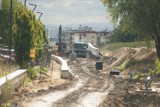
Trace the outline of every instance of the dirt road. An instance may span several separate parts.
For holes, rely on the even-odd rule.
[[[78,61],[70,64],[71,72],[73,73],[75,80],[74,82],[66,87],[63,86],[63,85],[56,88],[46,94],[43,95],[43,94],[34,98],[32,98],[28,101],[24,103],[23,104],[24,107],[96,107],[100,105],[103,101],[103,100],[114,87],[114,85],[113,81],[109,79],[107,74],[103,74],[99,71],[95,70],[95,61],[93,60],[78,59]]]

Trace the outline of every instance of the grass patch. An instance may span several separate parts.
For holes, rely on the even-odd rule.
[[[2,94],[0,96],[0,103],[6,102],[8,98],[11,94],[12,90],[12,87],[9,81],[7,81],[4,85],[2,89]]]
[[[121,65],[117,67],[117,71],[118,70],[122,72],[128,68],[136,64],[137,62],[135,60],[131,59],[127,59],[126,61],[121,64]]]
[[[10,65],[10,70],[9,67],[9,63],[5,61],[0,60],[0,78],[9,74],[10,73],[15,72],[18,68],[19,70],[19,66],[17,64],[13,63]],[[1,59],[1,58],[0,57],[0,59]]]
[[[31,80],[27,75],[24,80],[24,81],[23,85],[26,86],[30,81],[31,83]]]
[[[27,70],[27,74],[30,79],[35,79],[38,73],[47,74],[45,73],[49,70],[45,67],[36,66],[32,68],[28,68]]]
[[[138,61],[132,60],[134,59],[130,59],[128,60],[127,60],[124,66],[125,70],[126,69],[136,64]]]
[[[102,50],[108,50],[113,51],[119,48],[124,47],[130,47],[134,48],[141,47],[147,47],[147,43],[144,41],[140,41],[142,42],[127,42],[113,43],[109,43],[105,45],[99,47],[101,51]],[[152,40],[150,48],[154,48],[155,46],[154,42]]]
[[[10,102],[6,102],[0,106],[4,107],[11,107],[12,106]]]
[[[159,76],[160,78],[160,61],[157,59],[155,62],[155,69],[152,71],[150,72],[152,73]]]
[[[118,66],[120,67],[117,67],[117,71],[118,70],[122,72],[126,69],[122,66]]]
[[[138,79],[140,75],[138,74],[140,73],[135,73],[133,77],[133,79]]]
[[[128,59],[119,66],[118,67],[117,69],[120,71],[122,71],[122,72],[127,69],[127,67],[130,62],[130,60]],[[131,66],[130,64],[129,66]]]

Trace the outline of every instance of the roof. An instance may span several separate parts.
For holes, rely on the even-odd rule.
[[[100,33],[102,36],[103,34],[106,35],[110,33],[111,32],[103,31],[84,31],[74,30],[73,29],[72,34],[77,33]]]
[[[79,30],[72,30],[72,33],[98,33],[95,31],[91,31]]]

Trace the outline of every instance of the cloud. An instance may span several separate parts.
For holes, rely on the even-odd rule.
[[[37,9],[36,7],[35,13],[36,15],[36,11],[39,11],[43,13],[43,16],[41,17],[41,21],[46,24],[69,24],[80,23],[97,22],[107,22],[109,23],[110,21],[107,14],[106,9],[100,0],[27,0],[27,7],[31,9],[33,9],[33,7],[29,5],[29,3],[33,3],[37,4]]]
[[[73,2],[72,0],[62,0],[62,4],[61,2],[62,6],[64,6],[65,8],[69,8]]]

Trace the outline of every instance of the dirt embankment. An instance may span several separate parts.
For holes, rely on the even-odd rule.
[[[153,70],[155,66],[154,65],[155,61],[157,57],[156,56],[156,51],[154,50],[149,50],[146,48],[131,48],[123,47],[125,48],[120,48],[115,51],[110,53],[108,56],[103,58],[103,60],[106,66],[105,65],[105,69],[111,69],[116,68],[120,67],[118,68],[123,68],[123,71],[127,73],[128,73],[128,71],[144,73],[144,72],[148,72],[149,70]]]
[[[116,80],[114,80],[115,82],[115,88],[110,92],[108,96],[106,96],[105,100],[101,103],[100,107],[159,107],[160,103],[159,101],[160,97],[160,94],[158,93],[141,93],[135,92],[135,91],[137,87],[136,88],[136,84],[135,82],[131,83],[128,83],[128,81],[125,81],[125,80],[121,82]],[[113,79],[115,79],[114,77]],[[143,83],[142,85],[144,85]]]
[[[100,106],[101,107],[159,107],[160,103],[158,100],[160,97],[159,91],[158,91],[155,93],[148,93],[142,92],[143,93],[136,92],[138,91],[136,90],[141,88],[141,86],[145,86],[146,77],[139,79],[141,78],[135,79],[129,80],[125,79],[121,79],[121,80],[118,78],[113,76],[109,76],[114,80],[115,84],[115,87],[108,95]],[[148,76],[149,72],[155,68],[155,60],[157,59],[156,52],[155,50],[148,50],[145,48],[120,48],[115,51],[110,53],[109,56],[103,58],[104,64],[107,65],[103,68],[107,71],[111,70],[109,69],[114,69],[123,68],[122,72],[120,73],[121,75],[128,74],[128,70],[129,71],[133,72],[133,74],[146,74],[144,75]],[[153,81],[152,87],[150,88],[154,89],[158,88],[153,85],[154,83],[158,84],[157,81]]]

